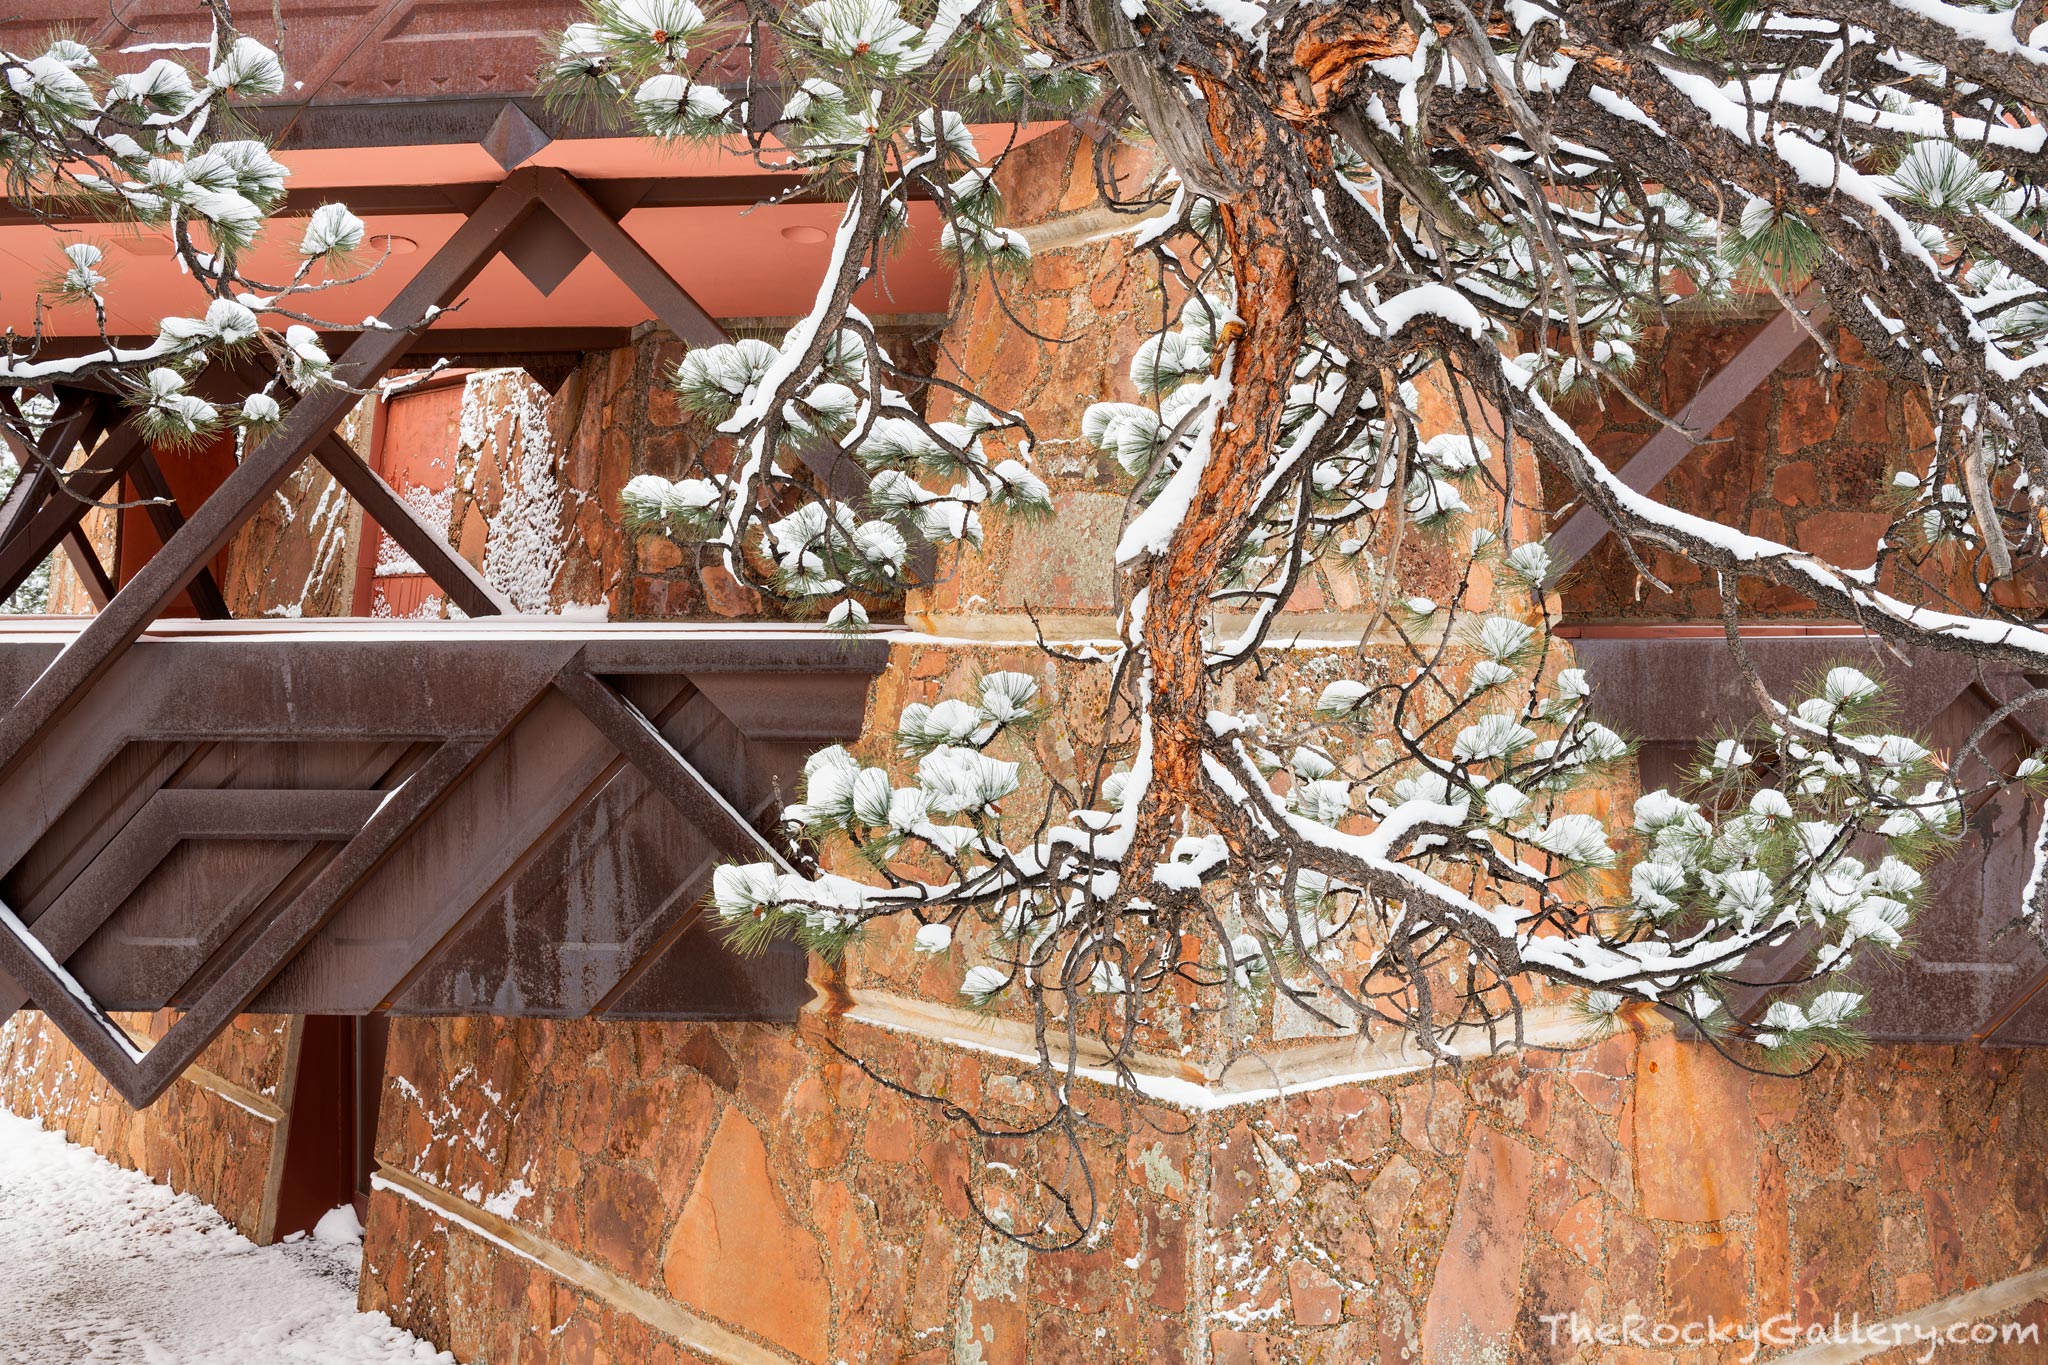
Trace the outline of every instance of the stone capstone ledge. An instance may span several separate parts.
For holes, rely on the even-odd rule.
[[[1778,1357],[1773,1365],[1850,1365],[1879,1356],[1893,1349],[1892,1341],[1911,1351],[1930,1350],[1928,1335],[1943,1333],[1950,1327],[1988,1322],[2048,1297],[2048,1266],[2039,1268],[1928,1304],[1919,1310],[1859,1326],[1867,1340],[1819,1343]]]
[[[1139,1051],[1124,1058],[1139,1091],[1149,1099],[1195,1113],[1273,1101],[1292,1094],[1398,1076],[1426,1069],[1436,1062],[1408,1033],[1390,1030],[1374,1039],[1349,1038],[1243,1056],[1214,1072],[1189,1059]],[[809,1009],[956,1047],[1030,1063],[1038,1061],[1033,1028],[1025,1021],[1006,1019],[891,992],[847,989],[813,982],[820,989]],[[1528,1046],[1573,1047],[1588,1041],[1584,1013],[1564,1004],[1525,1010],[1523,1042]],[[1474,1059],[1512,1052],[1483,1030],[1467,1026],[1444,1034],[1445,1049],[1462,1058]],[[1077,1073],[1084,1079],[1114,1086],[1108,1045],[1085,1035],[1077,1040]]]
[[[382,1163],[372,1177],[372,1190],[393,1194],[503,1250],[537,1265],[563,1281],[668,1336],[692,1352],[723,1365],[785,1365],[799,1358],[753,1342],[689,1311],[527,1229],[401,1169]]]
[[[180,1079],[241,1109],[260,1121],[274,1125],[282,1123],[286,1116],[283,1108],[271,1098],[229,1080],[217,1072],[198,1064],[191,1064],[181,1074]],[[128,1024],[121,1024],[139,1054],[146,1054],[155,1041],[146,1033]]]

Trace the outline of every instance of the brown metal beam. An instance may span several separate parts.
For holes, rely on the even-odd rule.
[[[65,475],[61,486],[52,481],[43,503],[30,514],[26,524],[0,545],[0,600],[12,595],[35,569],[56,550],[96,502],[118,484],[145,444],[133,426],[121,425],[109,433],[78,468]]]
[[[724,330],[616,220],[616,215],[605,211],[578,180],[553,167],[541,170],[537,188],[543,205],[591,249],[615,275],[678,337],[691,346],[714,345],[728,339]]]
[[[107,406],[98,395],[88,392],[67,397],[33,445],[22,438],[27,423],[12,394],[0,395],[4,416],[0,431],[15,457],[19,473],[0,512],[0,543],[19,532],[49,495],[57,491],[58,470],[81,440],[89,447],[106,430]],[[82,529],[74,524],[62,541],[62,548],[94,606],[103,608],[116,589]]]
[[[30,934],[11,910],[0,904],[0,966],[135,1109],[151,1104],[324,924],[348,890],[376,866],[417,819],[461,776],[483,747],[483,741],[451,741],[441,745],[425,763],[390,792],[373,793],[379,803],[357,834],[316,873],[308,884],[260,928],[238,957],[194,999],[165,1035],[145,1053],[139,1053],[122,1029],[47,952],[30,947]]]
[[[110,920],[130,895],[178,844],[187,840],[278,839],[345,839],[357,833],[387,794],[379,791],[328,791],[166,788],[157,792],[28,928],[56,962],[64,963]],[[25,994],[18,981],[0,978],[0,1023],[23,1005]]]
[[[72,449],[83,440],[89,447],[104,427],[101,400],[95,393],[74,393],[68,396],[32,448],[21,436],[28,424],[11,393],[0,392],[0,411],[7,419],[0,423],[0,436],[12,452],[19,472],[0,507],[0,542],[5,542],[20,530],[40,505],[54,477],[51,471],[66,461]]]
[[[2008,1026],[2044,989],[2048,989],[2048,966],[2044,966],[2025,984],[2016,991],[2008,1004],[1999,1009],[1991,1020],[1979,1031],[1972,1035],[1972,1041],[1979,1047],[1996,1045],[1998,1033]]]
[[[260,503],[282,483],[358,400],[358,393],[381,376],[412,341],[405,331],[363,332],[334,366],[337,384],[301,398],[275,433],[243,462],[36,681],[0,721],[0,778],[8,777],[39,733],[61,716],[192,580],[201,566],[223,548]],[[500,242],[520,225],[538,204],[534,174],[515,170],[412,279],[384,313],[406,320],[424,316],[430,307],[446,307],[494,255]]]
[[[85,535],[82,527],[74,526],[65,537],[62,548],[85,590],[97,609],[103,609],[118,589],[106,571],[95,548]]]
[[[555,684],[608,740],[710,842],[726,856],[751,862],[767,861],[787,869],[789,864],[722,793],[666,740],[652,720],[603,680],[585,671],[580,658],[556,678]]]
[[[404,500],[344,442],[329,432],[312,447],[315,458],[327,469],[379,527],[404,549],[448,596],[449,601],[472,617],[513,613],[512,605],[466,560],[449,546],[444,532],[428,526]]]
[[[1780,311],[1724,366],[1710,378],[1674,420],[1646,442],[1615,474],[1627,487],[1639,493],[1649,493],[1809,338],[1806,327],[1789,311]],[[1611,528],[1595,507],[1583,505],[1547,541],[1552,565],[1548,583],[1554,585],[1610,533]],[[1811,287],[1795,300],[1810,324],[1817,327],[1828,319],[1828,307]]]

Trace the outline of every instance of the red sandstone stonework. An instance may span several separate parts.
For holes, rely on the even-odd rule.
[[[1740,1113],[1749,1091],[1748,1076],[1710,1049],[1683,1044],[1668,1035],[1646,1041],[1639,1056],[1635,1091],[1636,1165],[1643,1213],[1655,1219],[1708,1224],[1748,1212],[1754,1207],[1755,1129],[1750,1123],[1722,1123],[1720,1116]]]
[[[1457,1202],[1444,1248],[1438,1260],[1423,1330],[1423,1359],[1431,1365],[1458,1365],[1477,1360],[1503,1340],[1514,1323],[1526,1244],[1525,1232],[1533,1155],[1528,1147],[1497,1131],[1480,1129],[1467,1150]]]
[[[825,1359],[831,1300],[816,1237],[788,1219],[769,1174],[767,1151],[760,1135],[737,1109],[728,1108],[720,1119],[698,1179],[670,1236],[662,1270],[665,1287],[677,1300],[727,1321],[743,1325],[808,1361]]]

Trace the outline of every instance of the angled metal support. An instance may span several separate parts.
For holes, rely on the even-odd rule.
[[[74,447],[82,443],[89,448],[103,435],[110,421],[110,406],[98,393],[69,393],[32,447],[20,435],[27,424],[12,395],[0,395],[0,406],[8,420],[0,425],[0,435],[13,452],[20,473],[0,509],[0,545],[17,535],[52,496],[60,496],[58,471]],[[96,607],[103,607],[117,589],[76,521],[64,535],[60,546]]]
[[[28,447],[19,434],[26,424],[11,394],[0,394],[0,406],[9,420],[0,426],[0,435],[10,448],[20,473],[0,505],[0,544],[15,536],[41,504],[54,478],[52,472],[81,441],[90,446],[105,428],[99,396],[90,393],[73,397],[46,426],[34,448]]]
[[[1650,493],[1721,423],[1809,339],[1807,329],[1791,311],[1781,311],[1699,390],[1674,421],[1654,435],[1615,473],[1625,485],[1639,493]],[[1545,586],[1554,585],[1610,533],[1611,527],[1595,508],[1584,505],[1548,538],[1552,569]],[[1811,326],[1819,326],[1827,320],[1829,309],[1812,287],[1793,300]]]
[[[114,428],[98,445],[79,468],[68,473],[61,488],[52,484],[41,505],[28,514],[24,525],[0,545],[0,595],[11,596],[35,569],[61,546],[96,501],[115,488],[146,445],[133,426],[123,425]]]
[[[540,171],[539,192],[543,204],[588,246],[659,320],[690,346],[712,345],[729,339],[725,331],[591,195],[573,176],[552,167]]]
[[[329,432],[314,445],[312,453],[385,533],[412,557],[446,594],[449,601],[473,617],[514,613],[512,605],[470,563],[447,544],[445,533],[426,524],[377,472],[355,454],[347,444]]]
[[[414,341],[409,331],[362,332],[334,366],[338,384],[303,397],[274,434],[239,466],[0,719],[0,780],[12,773],[39,733],[60,718],[191,582],[202,566],[222,549],[263,500],[284,482],[357,401],[357,392],[375,381]],[[416,319],[450,303],[476,276],[538,204],[535,174],[523,169],[511,173],[385,309],[386,316]],[[16,549],[0,546],[0,562]],[[102,452],[118,443],[119,436],[102,444]]]
[[[725,856],[747,861],[768,861],[789,872],[789,863],[694,765],[670,744],[652,720],[608,683],[587,671],[580,655],[556,677],[554,684],[653,786]]]
[[[281,839],[347,839],[359,831],[384,797],[384,792],[348,790],[166,789],[158,791],[28,928],[55,962],[66,962],[113,916],[125,899],[178,844],[186,840]],[[0,977],[0,1023],[25,1003],[25,994],[18,982]]]
[[[97,396],[89,393],[72,398],[68,408],[46,427],[33,449],[22,443],[16,424],[22,418],[10,395],[5,402],[11,420],[0,427],[21,471],[0,512],[0,547],[6,547],[30,532],[36,517],[58,500],[74,504],[55,511],[76,513],[66,523],[53,516],[44,525],[57,528],[58,541],[96,605],[103,606],[114,589],[97,556],[78,528],[87,507],[70,498],[57,472],[80,442],[90,448],[106,431],[110,418],[109,406]],[[45,549],[40,557],[19,556],[20,566],[1,570],[0,599],[12,595],[51,551]],[[0,558],[12,563],[17,557],[0,550]]]
[[[661,322],[680,339],[692,347],[718,344],[731,339],[721,325],[637,242],[576,178],[552,167],[541,172],[540,193],[546,208],[580,238]],[[807,445],[798,455],[838,499],[854,502],[866,494],[869,480],[858,464],[838,452]]]
[[[99,558],[98,552],[86,535],[82,527],[74,526],[66,535],[62,548],[86,592],[93,602],[96,609],[103,609],[118,589]]]
[[[53,947],[45,944],[11,909],[0,903],[0,966],[133,1107],[151,1104],[324,924],[347,892],[383,859],[400,837],[467,770],[487,741],[463,738],[442,743],[428,760],[390,791],[373,793],[378,803],[361,828],[310,880],[256,930],[227,968],[207,983],[163,1037],[144,1053],[62,964]]]
[[[1971,1041],[1979,1047],[1998,1046],[1998,1035],[2014,1022],[2043,990],[2048,988],[2048,967],[2043,967],[2013,993],[2009,1000],[2000,1007],[1991,1020],[1972,1036]]]
[[[809,998],[802,951],[786,943],[759,957],[738,955],[703,914],[704,885],[721,862],[775,858],[750,825],[768,794],[789,782],[804,744],[855,734],[886,644],[847,647],[824,631],[655,626],[575,641],[542,623],[513,621],[483,633],[299,622],[257,632],[186,629],[145,638],[34,750],[35,777],[0,786],[0,867],[10,919],[0,922],[0,1011],[40,1007],[133,1102],[144,1102],[239,1012],[463,1015],[790,1020]],[[51,666],[49,643],[28,631],[0,643],[0,690],[17,693]],[[183,1010],[179,1031],[155,1046],[106,1026],[116,1010]]]
[[[590,671],[589,662],[582,652],[556,677],[555,685],[623,757],[722,857],[747,862],[766,862],[785,871],[795,870],[743,813],[663,735],[660,725],[604,678]],[[675,901],[658,914],[659,930],[639,946],[632,961],[592,1011],[596,1016],[610,1016],[639,991],[653,965],[663,961],[702,918],[703,901]],[[786,940],[771,947],[771,954],[791,954],[800,961],[793,969],[801,980],[803,953]]]

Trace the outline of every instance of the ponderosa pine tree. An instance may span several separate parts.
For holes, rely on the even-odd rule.
[[[2048,454],[2048,237],[2043,237],[2048,37],[2039,0],[1683,0],[1614,5],[1539,0],[1262,4],[1246,0],[822,0],[809,6],[602,0],[559,41],[546,82],[561,100],[613,100],[652,137],[715,141],[808,177],[847,202],[813,309],[783,339],[693,350],[674,376],[684,402],[722,434],[685,480],[635,479],[627,503],[642,524],[713,549],[739,579],[858,627],[868,600],[903,590],[922,544],[976,543],[983,511],[1044,512],[1030,420],[888,353],[853,302],[919,198],[937,205],[963,272],[1001,272],[1029,259],[1023,237],[1002,227],[988,123],[1089,114],[1158,154],[1141,184],[1097,158],[1104,198],[1144,220],[1127,237],[1186,301],[1130,360],[1141,402],[1094,405],[1080,434],[1127,470],[1137,490],[1117,551],[1121,648],[1072,660],[1110,674],[1101,733],[1124,736],[1128,763],[1085,754],[1042,802],[1023,803],[1009,745],[1050,704],[1031,675],[991,673],[974,694],[903,711],[900,768],[864,767],[840,748],[811,759],[789,862],[721,869],[714,906],[743,942],[790,930],[829,955],[881,917],[915,918],[919,948],[972,953],[963,994],[1034,1023],[1057,1129],[1089,1033],[1118,1075],[1138,1027],[1192,984],[1222,1011],[1248,990],[1284,990],[1341,1023],[1407,1029],[1438,1056],[1454,1028],[1516,1041],[1530,991],[1571,987],[1596,1019],[1650,1001],[1772,1061],[1851,1040],[1862,996],[1843,974],[1864,955],[1907,945],[1922,865],[1959,833],[1962,765],[1995,722],[2048,696],[2026,692],[1945,761],[1887,724],[1880,682],[1845,663],[1797,697],[1771,697],[1741,657],[1733,606],[1745,580],[1789,588],[1890,642],[1963,653],[1984,668],[2039,673],[2048,656],[2039,610]],[[1678,299],[1813,281],[1861,347],[1924,397],[1936,440],[1895,472],[1896,509],[1872,568],[1853,569],[1657,502],[1624,486],[1551,407],[1574,390],[1651,411],[1630,374],[1639,331]],[[1676,553],[1718,579],[1758,717],[1702,756],[1696,790],[1644,794],[1625,828],[1602,824],[1576,798],[1631,748],[1588,714],[1588,683],[1551,641],[1550,553],[1515,530],[1545,514],[1529,468],[1540,463],[1629,545]],[[1256,666],[1279,611],[1313,565],[1335,557],[1365,568],[1392,657],[1327,686],[1288,744],[1217,704],[1223,676]],[[1415,527],[1437,533],[1494,586],[1491,611],[1403,597],[1399,548]],[[1795,934],[1809,945],[1764,1012],[1731,1017],[1728,982]],[[864,500],[834,498],[807,472],[822,460],[855,459],[872,477]],[[2048,886],[2038,853],[2025,904],[1999,908],[2041,933]],[[1459,421],[1428,430],[1415,386],[1428,383]],[[1053,1216],[1013,1235],[1055,1243],[1080,1234]],[[1992,782],[2041,782],[2036,759]]]

